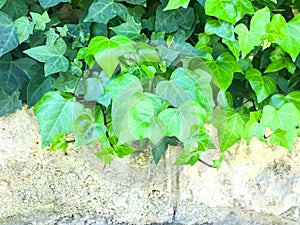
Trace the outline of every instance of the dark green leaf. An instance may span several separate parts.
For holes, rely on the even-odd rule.
[[[18,18],[23,16],[27,16],[28,12],[28,8],[24,0],[8,0],[4,6],[1,10],[9,15],[12,19],[12,20],[16,20]],[[1,21],[3,24],[2,20]]]
[[[12,50],[15,49],[18,45],[18,37],[17,30],[11,18],[5,13],[0,11],[0,22],[1,20],[0,29],[1,36],[0,39],[0,57]]]
[[[116,34],[120,35],[124,35],[128,37],[129,38],[133,39],[139,37],[140,33],[142,28],[141,23],[137,23],[135,22],[133,17],[129,15],[127,15],[127,19],[126,22],[121,24],[121,25],[114,27],[110,27],[110,29],[114,31]]]
[[[15,92],[10,95],[8,95],[1,87],[0,89],[0,106],[1,104],[0,111],[0,117],[12,112],[17,108],[21,110],[22,108],[22,103],[19,99],[20,92]]]
[[[58,4],[62,2],[67,2],[70,0],[39,0],[40,3],[43,8],[49,8]]]
[[[170,11],[164,11],[164,6],[160,5],[157,9],[156,13],[155,28],[156,31],[161,31],[169,33],[172,32],[176,31],[181,27],[186,29],[190,29],[192,27],[194,20],[194,13],[193,9],[189,7],[189,8],[185,9],[183,8],[177,9]]]
[[[12,61],[12,58],[10,54],[8,54],[0,58],[0,87],[2,87],[7,93],[11,93],[18,89],[22,84],[23,82],[27,80],[28,81],[29,79],[26,73],[26,70],[30,67],[35,64],[35,61],[29,58],[21,58],[14,61]]]
[[[53,78],[49,77],[45,77],[43,72],[43,68],[39,66],[33,66],[28,70],[28,74],[30,74],[30,81],[27,87],[27,107],[30,108],[36,104],[42,97],[43,95],[51,90],[52,90],[51,86],[53,82]]]
[[[116,16],[120,16],[122,19],[126,20],[127,14],[127,9],[124,5],[120,3],[116,3],[115,1],[111,0],[95,0],[89,8],[87,17],[85,18],[84,22],[95,22],[100,23],[107,24],[108,21]]]

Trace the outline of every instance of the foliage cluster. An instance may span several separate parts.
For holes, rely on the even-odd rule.
[[[134,141],[147,141],[151,145],[154,160],[157,164],[170,144],[184,147],[174,164],[195,164],[206,150],[212,147],[211,139],[205,128],[206,123],[212,123],[218,130],[220,151],[224,152],[237,141],[245,138],[248,144],[253,137],[266,142],[281,145],[292,151],[295,137],[299,134],[298,130],[300,106],[300,17],[298,13],[300,2],[294,0],[102,0],[23,0],[0,0],[0,117],[27,103],[28,108],[33,107],[40,124],[43,147],[51,144],[51,150],[64,149],[68,146],[70,134],[74,134],[75,146],[89,145],[99,141],[103,147],[95,154],[108,164],[115,157],[123,157],[135,151],[129,144]],[[218,166],[223,157],[214,161],[214,166]]]

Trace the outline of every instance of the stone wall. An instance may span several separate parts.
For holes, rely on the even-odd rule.
[[[170,149],[164,159],[156,167],[152,161],[149,151],[139,152],[130,157],[116,160],[111,164],[105,166],[92,153],[97,150],[92,148],[69,149],[65,152],[60,151],[52,152],[40,148],[41,143],[37,121],[32,112],[23,109],[0,119],[0,225],[47,225],[116,224],[211,224],[215,225],[252,224],[300,224],[300,160],[298,139],[295,152],[289,152],[285,149],[267,146],[266,144],[253,140],[249,148],[243,142],[239,143],[226,152],[226,158],[220,170],[211,169],[199,163],[193,167],[187,166],[177,167],[171,166],[178,153],[178,149]],[[205,156],[207,160],[216,154],[212,151]]]

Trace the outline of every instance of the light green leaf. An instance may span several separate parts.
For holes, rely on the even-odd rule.
[[[56,134],[68,134],[73,132],[73,122],[82,111],[84,110],[81,104],[76,102],[75,101],[74,97],[70,94],[63,93],[57,92],[52,91],[45,94],[40,101],[36,104],[34,108],[34,112],[38,119],[40,125],[40,129],[42,140],[42,148],[52,143],[53,139]]]
[[[169,81],[162,81],[158,83],[155,92],[156,94],[172,104],[173,106],[178,107],[183,103],[188,100],[196,100],[206,109],[207,113],[207,119],[209,119],[213,109],[214,103],[212,89],[210,82],[211,82],[211,75],[204,71],[200,69],[194,69],[192,66],[191,70],[181,68],[177,68],[172,74]],[[193,70],[194,72],[190,71]]]
[[[257,97],[258,103],[260,103],[264,100],[276,90],[276,86],[275,81],[271,78],[267,76],[262,76],[259,70],[255,69],[251,69],[246,72],[246,79],[249,81],[252,88],[255,92]]]
[[[286,57],[282,59],[277,61],[274,61],[270,63],[265,71],[265,73],[269,73],[279,71],[285,68],[292,74],[294,74],[295,70],[296,70],[296,66],[291,60],[289,57]]]
[[[201,155],[201,152],[197,151],[190,151],[185,149],[180,152],[178,158],[177,156],[177,160],[174,163],[174,165],[191,165],[191,166],[198,162],[199,159]]]
[[[114,27],[110,27],[110,29],[114,31],[116,34],[121,35],[127,36],[127,37],[132,39],[135,38],[139,37],[140,33],[142,28],[141,23],[137,23],[134,21],[134,17],[127,15],[127,19],[125,23],[123,23],[118,26]]]
[[[213,16],[217,17],[217,18],[228,22],[234,24],[244,16],[245,14],[250,13],[250,14],[254,12],[254,10],[251,1],[247,0],[206,0],[205,5],[205,11],[207,15]]]
[[[169,0],[167,5],[164,9],[164,11],[169,10],[177,9],[181,7],[186,8],[187,8],[190,1],[191,0]]]
[[[299,112],[300,112],[300,91],[293,91],[289,93],[285,98],[285,102],[288,103],[293,103],[295,105]]]
[[[229,87],[232,82],[234,72],[242,72],[241,68],[237,62],[231,54],[227,52],[223,52],[215,61],[212,57],[203,59],[204,63],[202,63],[203,68],[209,69],[209,71],[213,76],[213,82],[223,91],[224,91]],[[201,65],[198,66],[201,67]]]
[[[255,12],[255,13],[251,20],[250,25],[250,30],[242,23],[238,24],[235,28],[234,30],[238,35],[238,40],[240,47],[241,48],[243,57],[245,57],[250,51],[254,49],[255,46],[259,46],[261,43],[261,38],[265,33],[265,28],[266,24],[268,24],[270,20],[270,11],[268,8],[264,8]]]
[[[109,20],[119,15],[122,19],[126,20],[127,14],[127,9],[123,4],[119,3],[117,3],[113,0],[95,0],[89,8],[88,13],[88,14],[84,20],[84,22],[93,22],[107,24]]]
[[[153,144],[157,144],[165,135],[165,128],[162,122],[158,119],[156,114],[160,111],[159,109],[162,105],[161,100],[156,96],[138,92],[130,96],[127,96],[127,98],[116,98],[112,106],[112,124],[114,131],[117,136],[119,140],[118,144],[121,144],[136,140],[142,140],[148,137]]]
[[[64,150],[68,147],[68,143],[65,139],[66,135],[64,134],[56,134],[54,137],[54,139],[49,150],[50,151],[60,150]]]
[[[87,60],[92,54],[100,67],[111,77],[113,74],[116,68],[120,62],[120,57],[125,53],[135,52],[135,50],[132,43],[130,39],[125,36],[119,35],[118,35],[108,39],[107,37],[101,36],[94,37],[90,42],[86,52],[84,55],[85,60]]]
[[[290,148],[289,140],[288,139],[286,135],[287,133],[288,132],[283,130],[279,128],[277,129],[271,134],[270,139],[270,143],[274,145],[275,144],[282,146],[288,149]],[[291,148],[290,150],[292,150]]]
[[[237,59],[239,59],[241,49],[240,48],[238,41],[235,39],[231,41],[232,40],[222,39],[222,42],[227,45],[227,46],[232,53],[235,57]]]
[[[160,32],[160,31],[169,33],[177,31],[180,27],[186,29],[190,29],[192,26],[194,22],[195,17],[193,9],[189,7],[185,9],[183,8],[175,9],[171,11],[164,11],[164,5],[161,5],[157,7],[156,14],[155,27],[155,31]]]
[[[220,145],[220,150],[221,152],[225,151],[230,147],[243,138],[244,136],[245,127],[247,119],[248,119],[246,115],[236,112],[232,109],[226,109],[219,111],[213,121],[213,125],[218,129],[218,137]]]
[[[159,113],[158,117],[162,120],[167,128],[166,136],[173,136],[177,137],[180,141],[184,142],[190,138],[191,130],[193,126],[199,126],[203,125],[206,116],[206,112],[204,108],[200,106],[199,102],[192,100],[188,100],[180,105],[178,109],[170,108],[166,109]]]
[[[27,17],[23,16],[14,21],[14,25],[16,26],[17,30],[18,37],[19,43],[20,44],[28,39],[31,34],[33,34],[34,23],[30,21],[29,20]]]
[[[0,22],[1,20],[0,29],[1,36],[0,39],[0,57],[12,50],[15,49],[18,45],[18,37],[17,30],[11,18],[5,13],[0,11]]]
[[[48,15],[47,11],[46,11],[41,15],[37,13],[31,12],[30,13],[30,14],[32,18],[32,20],[35,25],[35,29],[44,31],[46,27],[46,24],[50,22],[51,21]]]
[[[213,34],[215,34],[225,39],[232,41],[234,40],[234,28],[233,24],[229,23],[225,21],[214,19],[209,19],[206,24],[205,27],[205,32],[210,35]]]
[[[105,164],[107,164],[113,161],[114,157],[113,154],[106,150],[108,149],[104,148],[103,149],[99,150],[101,151],[95,152],[95,156],[102,160]]]
[[[294,141],[297,131],[296,127],[299,125],[299,120],[298,111],[294,104],[290,103],[287,103],[283,105],[277,110],[273,107],[269,105],[266,105],[263,109],[262,120],[262,124],[266,127],[268,127],[274,132],[279,128],[284,131],[286,131],[286,135],[288,142],[288,149],[291,150],[293,149]]]
[[[86,112],[81,113],[76,119],[73,125],[75,133],[75,145],[78,146],[87,145],[98,139],[102,136],[105,135],[106,129],[105,125],[100,123],[96,123],[94,118],[90,110],[86,110]]]
[[[286,22],[284,17],[280,14],[274,14],[270,23],[266,24],[265,28],[266,32],[261,38],[261,40],[267,39],[268,41],[272,43],[276,43],[277,41],[286,39],[287,37],[285,33],[284,34],[283,29],[286,25]]]
[[[1,104],[0,111],[0,117],[12,112],[17,108],[21,110],[22,108],[22,101],[20,100],[19,99],[20,92],[17,91],[12,93],[13,94],[9,95],[0,87],[0,106]]]
[[[66,72],[69,66],[69,62],[67,58],[64,55],[67,49],[67,45],[66,44],[62,38],[59,38],[55,43],[53,47],[47,45],[35,47],[30,49],[25,50],[24,53],[37,60],[45,63],[44,69],[45,73],[45,77],[46,76],[57,73],[58,72]]]
[[[115,154],[120,158],[122,158],[127,155],[129,155],[137,150],[132,147],[126,144],[122,144],[124,145],[118,145],[112,146],[114,147],[109,150],[109,151],[113,152]]]
[[[225,157],[224,153],[220,158],[216,160],[212,160],[213,162],[214,167],[218,170],[220,168],[223,161]]]
[[[247,141],[247,145],[249,145],[252,138],[255,137],[259,140],[262,141],[264,140],[264,134],[266,133],[266,129],[260,122],[262,115],[263,114],[259,111],[254,111],[256,112],[250,112],[250,117],[247,123],[246,122],[244,137],[246,140]]]
[[[296,59],[296,58],[300,52],[300,47],[299,49],[300,43],[300,14],[297,14],[296,16],[287,23],[285,27],[282,28],[282,32],[287,36],[287,38],[282,40],[278,40],[276,43],[285,51],[291,55],[293,61],[297,60]]]
[[[127,74],[122,74],[111,80],[109,84],[105,87],[105,93],[106,93],[114,100],[117,98],[121,99],[122,98],[124,99],[137,92],[141,92],[143,89],[141,83],[137,77]]]
[[[39,1],[41,5],[44,9],[49,8],[58,4],[62,2],[67,2],[70,0],[39,0]]]

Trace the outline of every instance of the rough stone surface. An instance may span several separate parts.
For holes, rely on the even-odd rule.
[[[254,140],[249,147],[243,142],[239,143],[226,152],[226,158],[220,170],[211,169],[199,163],[194,166],[175,167],[171,165],[178,153],[178,149],[170,149],[164,160],[156,167],[152,161],[149,150],[142,151],[124,159],[115,160],[112,164],[104,166],[92,153],[97,150],[92,148],[69,149],[65,152],[60,151],[52,152],[40,148],[41,143],[37,121],[32,112],[23,109],[0,119],[0,225],[33,225],[136,224],[209,224],[217,225],[252,224],[284,224],[293,225],[300,224],[300,167],[299,144],[297,139],[295,151],[289,152],[285,149],[277,147],[272,147]],[[217,157],[215,151],[210,151],[204,158],[208,161],[213,157]]]

